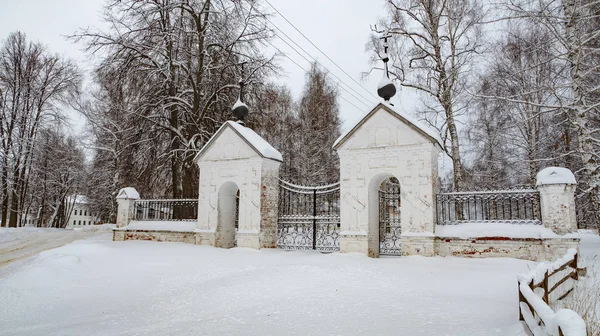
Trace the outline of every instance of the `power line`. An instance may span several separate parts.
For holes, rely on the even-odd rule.
[[[328,69],[313,56],[308,52],[301,46],[296,42],[281,29],[269,19],[266,17],[264,18],[276,29],[288,39],[301,50],[307,55],[311,58],[319,65],[325,69],[339,81],[339,83],[346,85],[348,88],[367,102],[368,102],[367,107],[370,107],[371,102],[368,98],[364,96],[353,88],[340,78],[333,72]],[[294,48],[288,43],[280,36],[278,37],[292,48]],[[355,97],[357,100],[359,98]]]
[[[286,44],[299,55],[305,60],[311,64],[311,60],[310,60],[303,55],[290,44],[280,36],[278,35],[274,35],[277,37],[283,42]],[[339,87],[345,91],[351,96],[364,105],[368,108],[372,107],[371,106],[358,98],[349,91],[344,87],[340,85]],[[309,72],[305,70],[307,73]],[[335,83],[338,84],[340,83]]]
[[[317,46],[304,34],[291,22],[280,12],[267,0],[264,1],[272,8],[289,24],[299,33],[314,47],[330,61],[347,76],[364,90],[377,99],[380,99],[377,97],[371,92],[365,88],[359,83],[350,75],[334,61]]]
[[[309,74],[309,71],[307,70],[298,63],[288,55],[272,44],[269,40],[265,40],[265,41],[280,53],[291,61],[307,74]],[[350,101],[340,94],[339,97],[346,101],[348,103],[353,106],[359,111],[364,112],[363,109],[360,108]]]

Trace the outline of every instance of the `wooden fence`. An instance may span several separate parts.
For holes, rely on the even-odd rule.
[[[518,281],[519,295],[519,320],[524,321],[526,326],[533,335],[572,336],[585,336],[585,324],[582,318],[573,311],[562,310],[557,313],[552,310],[550,304],[563,299],[572,292],[580,275],[585,275],[586,268],[578,268],[578,255],[576,250],[569,250],[568,254],[551,264],[541,264],[527,275],[520,276]],[[566,325],[563,321],[570,318],[572,323]]]

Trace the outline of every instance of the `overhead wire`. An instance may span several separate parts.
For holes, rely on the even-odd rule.
[[[264,40],[272,47],[285,57],[287,58],[307,74],[309,74],[309,71],[307,70],[293,59],[287,54],[282,51],[274,45],[268,40]],[[361,108],[360,108],[356,105],[347,99],[342,95],[338,96],[351,105],[355,107],[358,111],[362,112],[365,110]]]
[[[365,101],[369,103],[364,105],[370,107],[372,103],[369,98],[366,97],[349,85],[343,80],[336,75],[335,73],[330,70],[320,62],[313,56],[308,52],[293,39],[267,17],[264,18],[277,30],[293,43],[297,47],[301,50],[307,55],[314,60],[314,62],[320,66],[325,69],[334,77],[338,80],[339,84],[341,83],[354,92],[353,96],[355,94],[361,97],[364,101],[360,100],[364,104]],[[292,46],[279,35],[277,36],[289,46],[294,49]],[[359,100],[358,97],[353,97]],[[299,53],[296,49],[295,51]]]
[[[274,35],[277,37],[283,42],[287,45],[305,60],[309,63],[311,63],[311,61],[303,55],[296,49],[279,35]],[[343,90],[347,92],[348,94],[368,108],[371,107],[371,106],[360,99],[358,98],[347,89],[344,87],[340,85],[339,87]],[[305,70],[305,72],[309,73],[310,72]],[[282,51],[278,49],[280,52]]]
[[[365,88],[334,61],[314,43],[301,31],[276,8],[267,0],[264,1],[276,12],[289,24],[301,35],[314,47],[322,54],[340,70],[360,87],[367,92],[372,96],[378,100],[380,99],[374,95],[374,94]]]

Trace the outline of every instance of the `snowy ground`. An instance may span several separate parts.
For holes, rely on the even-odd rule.
[[[76,240],[85,238],[99,231],[106,231],[111,229],[115,225],[101,225],[72,230],[45,228],[0,228],[0,267],[8,264],[37,254],[43,251],[62,246]]]
[[[273,250],[223,249],[175,243],[160,243],[140,241],[112,242],[109,234],[101,234],[57,248],[0,269],[0,335],[331,335],[512,335],[517,321],[517,299],[516,274],[528,270],[532,263],[511,259],[476,259],[411,257],[371,259],[358,255],[327,254]]]

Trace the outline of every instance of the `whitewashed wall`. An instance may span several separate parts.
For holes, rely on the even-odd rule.
[[[340,158],[341,182],[341,252],[360,252],[372,257],[379,256],[379,233],[378,192],[381,182],[392,175],[399,180],[401,191],[401,224],[403,233],[433,233],[435,220],[435,211],[434,196],[437,189],[437,163],[440,150],[431,140],[381,107],[369,118],[348,138],[337,149]],[[427,251],[433,252],[433,238]]]
[[[275,181],[270,181],[277,186],[278,171],[280,163],[270,159],[263,158],[230,128],[226,128],[198,160],[200,173],[199,192],[198,244],[226,247],[232,247],[229,241],[219,241],[219,230],[224,229],[218,225],[219,218],[223,216],[223,212],[219,213],[219,193],[230,193],[223,186],[234,184],[240,190],[239,215],[238,246],[255,248],[266,247],[275,247],[275,237],[271,233],[270,223],[265,222],[265,227],[261,229],[261,195],[264,185],[263,180],[272,180],[274,175]],[[262,197],[264,201],[275,204],[275,221],[276,215],[277,194],[270,193],[269,197]],[[264,239],[273,239],[268,242]]]

